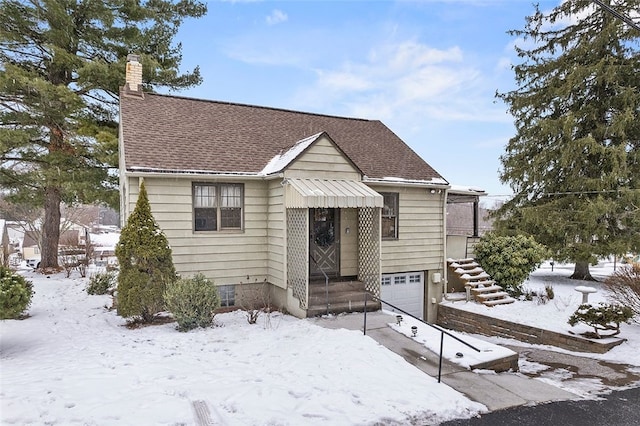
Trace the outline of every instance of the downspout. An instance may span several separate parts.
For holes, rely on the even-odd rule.
[[[447,255],[447,210],[448,196],[449,188],[444,189],[444,200],[442,209],[443,215],[443,281],[444,279],[443,288],[443,299],[445,299],[448,292],[448,278]]]
[[[478,237],[479,235],[479,198],[477,195],[473,203],[473,237]]]

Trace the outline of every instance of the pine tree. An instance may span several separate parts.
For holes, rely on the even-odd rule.
[[[640,249],[640,42],[640,33],[586,0],[568,0],[545,14],[535,5],[535,13],[527,18],[524,30],[514,30],[509,33],[522,39],[522,47],[515,48],[523,63],[513,66],[517,89],[496,95],[508,105],[515,120],[516,134],[508,143],[502,162],[501,180],[510,185],[516,195],[498,210],[498,227],[503,232],[532,234],[537,241],[551,248],[557,261],[574,261],[577,265],[571,278],[590,279],[589,266],[599,256],[617,255]],[[640,0],[614,3],[617,11],[628,16],[640,8]]]
[[[201,80],[198,67],[192,73],[178,74],[182,46],[173,44],[173,39],[184,18],[203,16],[207,7],[196,0],[101,1],[41,0],[3,0],[0,4],[0,165],[0,185],[9,191],[8,200],[45,209],[41,267],[56,267],[60,227],[60,203],[89,202],[101,201],[117,207],[117,178],[114,171],[117,167],[117,103],[119,87],[124,83],[126,55],[132,52],[141,54],[144,65],[143,73],[144,91],[161,85],[174,89],[197,85]]]
[[[124,317],[131,317],[147,322],[152,322],[157,313],[162,311],[164,307],[163,297],[167,284],[176,280],[176,274],[172,259],[172,252],[166,237],[157,224],[153,217],[144,183],[142,183],[135,208],[122,230],[116,249],[120,270],[118,275],[117,298],[117,308],[118,314]]]

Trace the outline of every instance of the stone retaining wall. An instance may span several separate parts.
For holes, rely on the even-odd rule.
[[[615,338],[609,338],[602,341],[588,339],[575,335],[564,334],[495,318],[455,308],[450,304],[439,304],[437,311],[437,324],[446,328],[463,332],[508,338],[534,344],[550,345],[573,351],[597,353],[604,353],[625,341],[625,339]]]

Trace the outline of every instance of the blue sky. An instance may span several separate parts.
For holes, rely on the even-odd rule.
[[[183,44],[183,68],[187,70],[199,64],[204,81],[200,86],[179,93],[186,96],[344,116],[381,120],[452,184],[481,187],[491,194],[486,203],[512,191],[499,181],[500,157],[509,138],[514,135],[513,121],[504,104],[495,98],[495,92],[514,89],[514,77],[510,65],[517,60],[513,47],[515,40],[507,31],[524,28],[525,18],[534,11],[531,0],[423,0],[411,1],[209,1],[207,17],[185,21],[177,37]],[[538,2],[543,10],[554,8],[560,0]]]

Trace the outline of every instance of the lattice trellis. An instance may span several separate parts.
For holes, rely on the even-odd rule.
[[[307,309],[308,305],[308,266],[309,258],[308,249],[309,245],[308,240],[308,224],[309,214],[307,209],[287,209],[287,278],[288,286],[292,287],[293,295],[300,300],[300,308]]]
[[[380,261],[380,247],[381,243],[380,232],[380,208],[362,208],[358,210],[358,224],[359,230],[358,237],[359,254],[358,258],[359,264],[359,274],[358,279],[364,283],[366,290],[378,297],[380,296],[380,274],[381,270]]]

